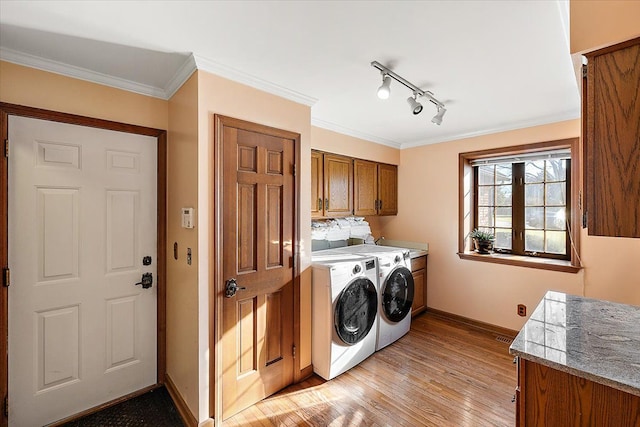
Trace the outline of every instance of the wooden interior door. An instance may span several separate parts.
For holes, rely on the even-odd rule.
[[[290,133],[220,116],[217,123],[218,145],[223,156],[222,213],[222,283],[218,291],[224,293],[227,284],[234,279],[240,289],[233,295],[229,294],[223,299],[222,344],[222,414],[225,419],[292,383],[294,346],[293,334],[294,320],[293,287],[294,276],[295,184],[293,169],[296,138],[282,136]]]
[[[9,361],[10,425],[20,426],[48,424],[152,385],[156,384],[156,310],[157,286],[136,286],[145,272],[157,279],[157,200],[156,183],[157,157],[156,138],[35,119],[9,116],[9,131],[11,147],[9,179],[9,261],[12,271],[12,284],[9,289]]]

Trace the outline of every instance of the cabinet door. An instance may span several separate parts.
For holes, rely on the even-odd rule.
[[[398,187],[398,182],[397,165],[379,164],[378,167],[378,177],[379,181],[378,186],[378,197],[379,201],[378,212],[379,215],[397,215],[398,211],[397,201]]]
[[[378,195],[377,191],[378,175],[378,167],[377,163],[356,159],[354,162],[354,215],[376,215],[377,211]]]
[[[427,293],[427,274],[427,257],[425,256],[411,259],[411,268],[414,281],[414,298],[412,306],[412,317],[420,313],[426,309]]]
[[[311,156],[311,218],[323,217],[324,208],[323,185],[324,187],[323,176],[323,154],[318,152],[312,151]]]
[[[639,148],[640,134],[640,103],[637,98],[640,90],[640,38],[588,54],[587,77],[587,103],[586,132],[585,137],[587,160],[585,179],[586,184],[588,235],[626,237],[640,237],[640,152]]]
[[[353,160],[347,157],[330,154],[324,154],[324,199],[325,216],[331,217],[352,215],[353,210]]]

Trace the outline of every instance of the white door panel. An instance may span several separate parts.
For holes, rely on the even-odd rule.
[[[156,138],[32,119],[9,116],[10,157],[9,162],[9,263],[12,273],[12,284],[9,290],[9,370],[10,424],[15,426],[47,424],[156,383],[156,285],[146,290],[139,285],[143,273],[151,273],[156,280],[157,214],[156,189],[157,147]],[[143,256],[152,256],[152,265],[143,266]]]

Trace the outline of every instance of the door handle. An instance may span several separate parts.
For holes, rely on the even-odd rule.
[[[142,288],[147,289],[151,287],[152,287],[153,280],[152,273],[147,272],[142,275],[141,281],[135,284],[136,285],[142,285]]]
[[[320,198],[318,198],[317,203],[317,209],[318,211],[322,211],[322,199]]]
[[[244,290],[247,288],[238,286],[235,278],[232,278],[226,281],[225,292],[225,297],[230,298],[231,298],[235,295],[238,290]]]
[[[329,209],[329,199],[327,198],[325,198],[325,211],[328,211]]]

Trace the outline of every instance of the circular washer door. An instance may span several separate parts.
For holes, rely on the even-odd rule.
[[[413,302],[414,292],[414,281],[411,271],[405,267],[399,267],[391,272],[384,284],[384,288],[382,292],[382,307],[385,317],[392,322],[399,322],[405,318],[409,313]]]
[[[349,345],[355,344],[365,338],[371,329],[376,318],[378,301],[376,288],[372,281],[363,277],[350,282],[340,294],[337,300],[334,315],[334,322],[336,331],[340,339],[345,343]]]

